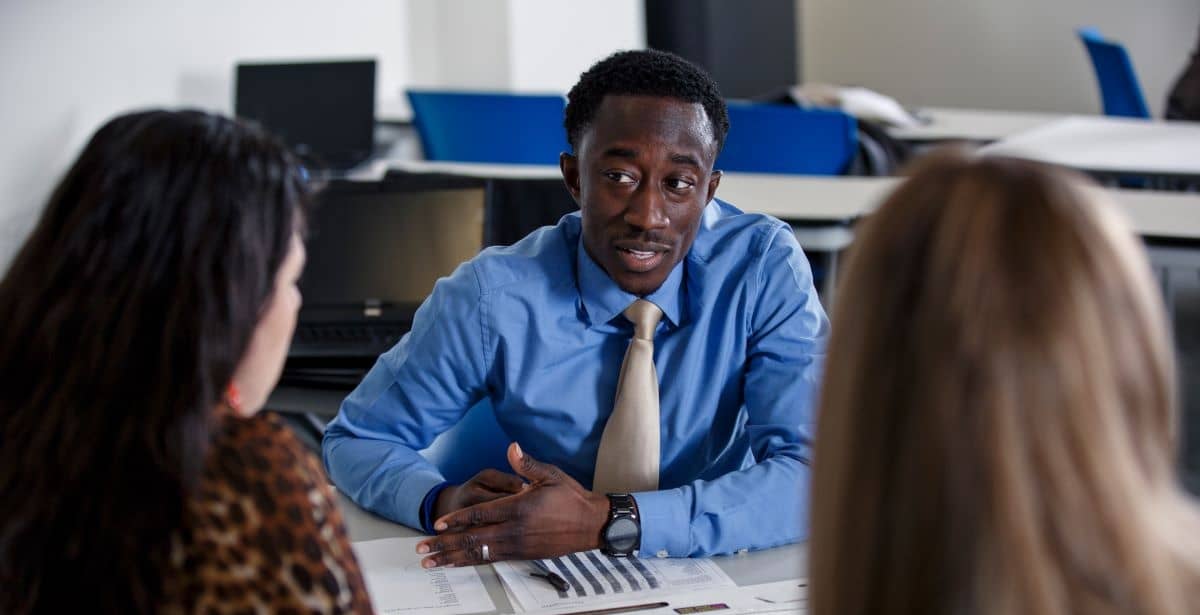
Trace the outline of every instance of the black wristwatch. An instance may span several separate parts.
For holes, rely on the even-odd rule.
[[[601,550],[605,555],[620,557],[627,557],[632,555],[639,549],[641,536],[641,525],[636,503],[633,497],[628,494],[607,493],[610,503],[609,518],[602,530],[601,537]]]

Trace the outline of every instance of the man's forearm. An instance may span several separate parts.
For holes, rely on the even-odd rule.
[[[444,482],[442,475],[418,453],[394,443],[357,438],[340,432],[332,423],[322,450],[325,466],[333,482],[357,504],[370,511],[415,529],[422,529],[420,521],[420,508],[425,495],[434,487]]]

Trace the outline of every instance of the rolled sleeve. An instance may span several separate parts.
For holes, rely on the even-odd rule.
[[[445,481],[443,474],[420,454],[442,432],[455,425],[484,394],[481,292],[474,272],[469,262],[461,266],[451,277],[439,280],[430,297],[415,314],[412,330],[393,348],[380,357],[359,386],[344,401],[336,418],[328,425],[322,445],[323,460],[332,481],[354,501],[366,509],[419,530],[421,505],[429,491]]]

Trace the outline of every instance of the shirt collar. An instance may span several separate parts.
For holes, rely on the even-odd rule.
[[[584,246],[580,234],[576,263],[578,289],[583,306],[592,326],[606,324],[632,304],[638,297],[621,289],[591,257]],[[663,312],[666,320],[674,327],[680,326],[683,307],[683,283],[686,258],[677,263],[661,286],[644,298],[658,306]]]

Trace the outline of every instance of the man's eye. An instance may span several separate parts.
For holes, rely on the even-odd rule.
[[[626,184],[632,184],[636,181],[630,174],[616,171],[604,172],[605,177],[617,183]]]
[[[681,191],[691,188],[694,184],[688,180],[680,179],[667,179],[667,185],[670,190]]]

